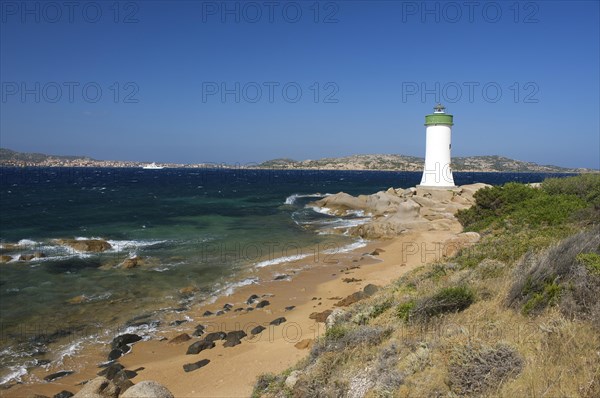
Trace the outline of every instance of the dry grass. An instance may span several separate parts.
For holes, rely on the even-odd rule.
[[[600,284],[588,279],[594,276],[581,261],[573,261],[579,252],[595,252],[598,248],[598,235],[595,229],[569,239],[546,251],[531,255],[514,265],[496,260],[487,260],[465,270],[455,266],[426,266],[412,272],[370,298],[350,307],[348,319],[337,324],[314,346],[310,359],[299,365],[302,376],[293,391],[285,390],[280,379],[275,379],[264,396],[281,397],[454,397],[458,396],[521,397],[579,397],[590,398],[600,396],[600,335],[593,315],[598,301]],[[528,315],[520,310],[531,297],[522,294],[526,280],[547,281],[547,275],[558,275],[557,285],[562,287],[556,306],[543,306]],[[413,314],[418,304],[429,309],[435,302],[442,303],[442,309],[426,316],[424,322],[409,316],[402,320],[398,313]],[[468,283],[468,289],[456,290],[457,283]],[[508,307],[507,297],[517,304]],[[591,291],[597,292],[594,297],[589,296]]]

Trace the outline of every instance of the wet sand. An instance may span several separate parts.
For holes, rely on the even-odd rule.
[[[214,303],[197,305],[186,313],[193,321],[159,332],[154,339],[133,344],[131,352],[117,360],[129,370],[143,368],[132,381],[155,380],[169,388],[176,397],[249,397],[258,374],[281,372],[308,355],[310,348],[297,348],[296,343],[310,343],[325,331],[325,325],[309,318],[312,313],[333,309],[340,299],[361,290],[368,284],[385,286],[409,270],[440,258],[443,253],[443,243],[455,237],[460,228],[448,231],[417,231],[405,233],[392,240],[368,242],[367,246],[352,252],[307,259],[255,269],[255,274],[261,282],[239,288],[231,295],[218,298]],[[64,369],[77,370],[73,374],[50,383],[19,385],[0,391],[1,397],[26,397],[35,394],[51,396],[63,390],[77,392],[81,387],[80,383],[95,377],[99,369],[97,365],[105,361],[110,348],[106,345],[85,348],[61,368],[37,369],[32,374],[41,379],[51,373]],[[170,339],[185,332],[191,336],[197,324],[206,326],[206,332],[244,330],[248,335],[236,347],[224,348],[222,340],[216,341],[216,347],[193,355],[186,355],[187,346],[203,337],[193,337],[189,341],[177,344],[168,343]],[[246,301],[253,293],[268,301],[270,305],[260,309],[235,312],[235,308],[248,308]],[[209,358],[209,365],[188,373],[184,372],[182,365],[195,362]],[[202,316],[206,310],[216,312],[228,303],[234,307],[222,315]],[[248,332],[257,325],[263,325],[266,329],[255,337]],[[268,324],[277,317],[285,317],[287,321],[277,326]],[[289,274],[290,280],[273,280],[274,275]],[[378,255],[364,255],[378,248],[385,250]],[[356,278],[358,282],[344,282],[343,278]],[[182,319],[185,314],[177,314],[172,319]],[[290,306],[296,306],[291,310],[285,310]]]

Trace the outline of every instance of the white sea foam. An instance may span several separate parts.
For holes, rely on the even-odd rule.
[[[254,267],[259,268],[279,264],[286,262],[296,261],[311,256],[310,252],[305,254],[301,254],[276,258],[270,260],[266,260],[255,264]]]
[[[329,254],[335,254],[351,252],[352,251],[366,246],[368,242],[363,239],[359,239],[359,240],[350,244],[337,248],[325,250],[324,253]]]
[[[139,249],[167,242],[166,240],[150,240],[146,241],[140,240],[106,240],[112,247],[108,252],[123,252],[128,251],[132,257],[136,255]]]
[[[293,194],[287,197],[284,203],[284,204],[289,205],[294,205],[296,202],[298,198],[302,198],[313,197],[315,198],[320,197],[324,197],[332,195],[328,193],[324,194],[316,193],[314,194]]]
[[[248,278],[241,281],[232,283],[227,285],[223,290],[223,291],[218,293],[219,297],[220,295],[231,296],[235,291],[241,287],[249,285],[258,283],[259,279],[257,278]]]
[[[22,376],[24,376],[28,373],[25,365],[21,365],[19,366],[10,366],[6,368],[10,371],[5,375],[0,378],[0,385],[2,385],[11,382],[22,382]]]
[[[309,206],[309,208],[318,213],[328,215],[334,215],[334,211],[326,207]]]
[[[40,243],[29,239],[22,239],[16,244],[19,246],[26,247],[30,247],[40,245]]]

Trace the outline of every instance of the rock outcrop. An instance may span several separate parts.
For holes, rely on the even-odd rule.
[[[174,398],[174,395],[165,387],[159,383],[154,381],[143,381],[129,388],[125,393],[121,395],[121,398]]]
[[[74,398],[117,398],[119,394],[120,390],[113,382],[104,377],[97,377],[88,382],[84,386],[79,392],[74,395]]]
[[[429,188],[421,187],[405,189],[390,189],[370,195],[362,195],[355,197],[343,192],[328,196],[308,205],[324,209],[329,213],[338,216],[342,216],[350,214],[364,214],[372,217],[368,222],[349,229],[350,234],[370,239],[381,239],[392,238],[408,231],[429,230],[445,230],[459,233],[463,229],[454,216],[458,210],[467,208],[474,204],[473,196],[476,191],[489,185],[479,183],[452,188]]]
[[[61,245],[65,245],[77,251],[86,252],[103,252],[112,248],[111,244],[104,240],[100,239],[83,239],[79,240],[73,239],[60,239],[55,242]]]

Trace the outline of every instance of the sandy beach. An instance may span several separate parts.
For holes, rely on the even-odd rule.
[[[415,251],[416,246],[429,248],[425,261],[434,261],[444,250],[432,250],[455,237],[457,231],[426,231],[409,233],[392,240],[370,242],[367,246],[351,252],[337,255],[327,263],[314,263],[292,275],[290,271],[307,264],[305,260],[259,269],[256,276],[266,279],[269,274],[290,273],[290,280],[275,280],[257,285],[244,286],[229,296],[222,297],[213,303],[196,307],[187,315],[194,320],[161,338],[135,343],[131,351],[118,361],[128,370],[143,368],[132,381],[155,380],[169,388],[176,397],[240,397],[249,396],[258,375],[262,373],[279,372],[293,365],[308,354],[311,342],[325,331],[325,324],[309,318],[312,313],[333,309],[338,301],[370,284],[383,286],[398,278],[404,273],[423,264],[421,253]],[[75,360],[82,369],[55,382],[16,386],[1,392],[1,396],[12,397],[31,396],[35,394],[51,396],[65,390],[76,392],[81,388],[80,383],[95,377],[99,369],[96,365],[106,360],[106,350],[86,350]],[[239,346],[224,348],[222,341],[218,341],[215,348],[193,355],[186,355],[187,346],[202,337],[195,337],[183,343],[172,344],[168,341],[179,334],[186,332],[191,335],[197,324],[205,325],[206,332],[244,330],[249,334]],[[271,305],[252,311],[231,311],[219,316],[201,316],[207,310],[215,312],[229,302],[234,308],[248,308],[246,301],[253,293],[269,301]],[[183,371],[182,365],[208,358],[211,362],[203,368],[187,373]],[[251,336],[249,331],[259,324],[267,328],[257,336]],[[277,326],[268,324],[277,317],[285,317],[287,321]],[[40,370],[35,375],[42,378],[50,373]],[[363,255],[381,249],[378,255]],[[349,277],[359,281],[344,282]],[[290,311],[285,309],[294,306]]]

